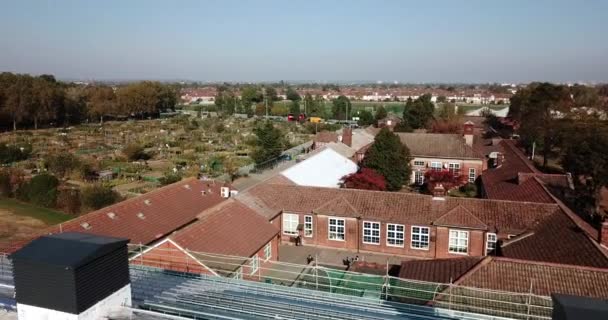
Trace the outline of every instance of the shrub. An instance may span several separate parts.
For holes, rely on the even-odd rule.
[[[109,187],[104,186],[100,184],[94,184],[83,188],[81,191],[81,201],[83,205],[89,208],[94,209],[99,209],[115,203],[120,200],[120,195]]]
[[[127,158],[131,161],[142,160],[147,160],[151,157],[149,155],[145,153],[143,146],[142,146],[138,144],[131,144],[123,148],[123,152]]]
[[[59,180],[54,176],[47,174],[41,174],[34,177],[28,182],[23,184],[18,191],[18,198],[36,205],[46,207],[54,207],[56,203],[59,183]]]
[[[70,153],[60,153],[56,155],[49,155],[45,160],[45,166],[50,172],[59,177],[62,178],[70,174],[79,167],[81,163],[78,157]]]
[[[0,144],[0,163],[5,164],[11,163],[23,160],[28,159],[31,154],[32,150],[31,145],[24,145],[20,146],[16,145],[12,145]]]
[[[387,188],[386,178],[372,169],[366,168],[362,168],[360,171],[346,176],[341,179],[342,187],[346,188],[370,190],[385,191]]]
[[[168,174],[163,177],[160,178],[159,181],[162,186],[163,186],[175,183],[181,181],[181,176],[177,174],[175,174],[171,173],[173,174]]]

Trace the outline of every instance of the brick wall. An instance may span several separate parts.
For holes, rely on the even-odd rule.
[[[414,157],[411,162],[412,173],[410,177],[412,184],[414,181],[414,171],[419,171],[426,172],[427,170],[431,170],[431,162],[442,162],[442,169],[448,169],[443,166],[447,163],[458,163],[460,166],[460,175],[463,176],[464,181],[467,182],[468,181],[469,169],[471,168],[475,169],[475,178],[479,177],[484,169],[482,160],[456,159],[429,158],[428,158]],[[416,161],[422,161],[425,163],[424,166],[415,166],[414,163]]]

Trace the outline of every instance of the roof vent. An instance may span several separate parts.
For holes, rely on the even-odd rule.
[[[227,187],[221,187],[220,191],[222,199],[223,198],[229,198],[230,196],[230,189]]]
[[[204,190],[202,190],[201,193],[202,196],[205,196],[206,195],[206,191]]]
[[[184,185],[184,188],[188,190],[192,189],[191,188],[189,184],[185,184],[187,185]]]
[[[151,201],[149,199],[145,199],[144,202],[145,204],[149,206],[150,204],[151,206]]]
[[[113,212],[108,212],[107,215],[110,219],[114,219],[116,218],[116,214]]]
[[[144,213],[140,212],[138,214],[137,212],[137,217],[143,220],[144,218],[145,220],[145,216]]]
[[[83,229],[87,230],[91,229],[91,225],[89,223],[85,222],[84,222],[80,224],[82,228],[85,228]]]

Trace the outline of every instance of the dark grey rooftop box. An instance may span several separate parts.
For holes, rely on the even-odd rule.
[[[17,303],[75,314],[79,314],[130,283],[128,261],[127,239],[114,238],[81,233],[63,233],[38,238],[10,256],[13,263],[13,271]]]

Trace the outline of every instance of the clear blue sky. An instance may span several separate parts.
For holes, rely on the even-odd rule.
[[[520,82],[535,80],[562,81],[608,81],[608,1],[513,0],[505,1],[480,0],[320,1],[313,0],[251,1],[217,0],[213,1],[57,0],[1,0],[0,5],[0,70],[33,73],[51,73],[63,78],[104,79],[176,79],[236,81],[303,80],[374,80],[418,82]]]

